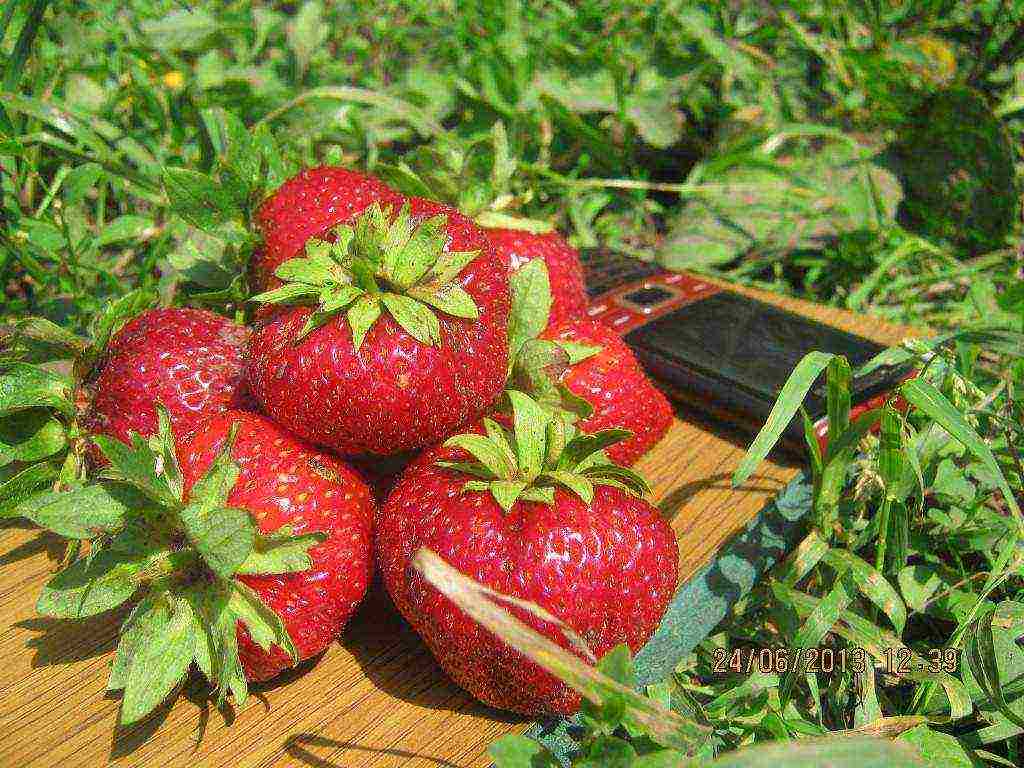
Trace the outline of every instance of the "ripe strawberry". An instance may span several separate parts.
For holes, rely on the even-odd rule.
[[[262,290],[275,285],[274,272],[281,264],[300,255],[309,238],[322,238],[336,225],[350,222],[374,202],[399,207],[403,198],[375,177],[338,167],[321,166],[307,169],[287,181],[261,204],[256,213],[256,225],[263,238],[263,246],[253,257],[254,284]]]
[[[281,619],[302,661],[322,652],[338,635],[364,596],[373,571],[371,531],[375,507],[370,489],[352,469],[339,460],[290,435],[268,419],[251,413],[232,411],[214,417],[178,448],[186,491],[186,495],[219,455],[234,425],[240,425],[231,455],[242,471],[226,502],[248,512],[255,518],[260,534],[268,536],[288,525],[294,535],[316,532],[328,534],[327,540],[309,549],[312,567],[299,573],[237,576]],[[265,652],[242,626],[239,630],[239,657],[248,680],[266,681],[295,663],[278,645]]]
[[[132,432],[148,437],[157,430],[156,402],[161,402],[168,409],[173,427],[180,434],[190,432],[205,418],[231,408],[245,408],[252,402],[244,383],[243,356],[248,329],[218,315],[204,310],[181,308],[161,308],[144,311],[129,322],[111,338],[104,355],[87,382],[89,402],[81,422],[88,433],[107,435],[126,442]]]
[[[255,330],[250,345],[249,385],[263,408],[276,422],[302,437],[344,453],[390,455],[436,443],[460,427],[479,418],[501,393],[507,370],[508,277],[480,230],[453,209],[414,197],[398,211],[387,212],[375,203],[350,226],[338,226],[335,243],[309,240],[305,257],[284,262],[275,272],[285,285],[256,297],[257,302],[286,304]]]
[[[485,233],[511,273],[517,270],[533,259],[542,259],[547,266],[552,300],[548,325],[549,329],[565,321],[583,317],[589,302],[586,292],[583,266],[579,255],[560,234],[554,231],[538,235],[525,230],[497,228],[484,228]]]
[[[627,466],[632,465],[663,437],[672,423],[673,410],[665,395],[652,384],[621,337],[607,325],[586,318],[565,323],[544,333],[542,338],[600,347],[600,351],[566,368],[558,381],[571,392],[594,407],[592,414],[578,421],[577,428],[589,434],[612,428],[627,429],[633,436],[607,448],[608,457],[615,462]]]
[[[230,690],[239,706],[247,696],[247,680],[264,680],[324,650],[337,636],[363,596],[372,572],[372,531],[374,508],[368,488],[341,462],[292,437],[264,417],[236,411],[220,414],[176,443],[167,411],[160,407],[158,433],[149,441],[134,433],[129,445],[104,435],[93,438],[110,463],[101,482],[35,498],[25,515],[67,538],[89,540],[88,551],[45,585],[37,607],[44,615],[77,619],[111,610],[136,595],[140,598],[125,620],[107,689],[123,691],[121,723],[136,722],[154,709],[185,680],[192,663],[217,687],[221,702]]]
[[[618,431],[572,436],[573,429],[522,393],[510,391],[515,427],[512,435],[488,418],[476,432],[451,438],[442,446],[424,453],[405,473],[378,515],[376,546],[383,579],[397,607],[422,637],[452,679],[486,704],[530,715],[569,714],[579,707],[579,695],[488,633],[409,568],[410,558],[421,547],[429,547],[458,570],[500,593],[537,604],[580,636],[598,658],[621,642],[635,652],[646,642],[660,621],[676,586],[679,553],[673,532],[657,510],[638,496],[647,488],[640,476],[608,462],[599,450],[624,434]],[[555,624],[515,607],[515,615],[570,651],[577,652]]]
[[[552,301],[544,262],[534,261],[524,266],[511,280],[512,296],[509,337],[511,359],[509,385],[528,393],[550,410],[557,412],[584,432],[591,433],[611,428],[629,430],[631,437],[607,448],[609,457],[617,463],[630,466],[663,437],[671,424],[673,412],[667,398],[651,384],[628,347],[616,333],[604,325],[587,319],[570,320],[554,326],[546,324],[546,312]]]

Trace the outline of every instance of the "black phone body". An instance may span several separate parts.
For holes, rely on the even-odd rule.
[[[755,431],[765,422],[781,388],[798,362],[809,352],[816,350],[845,355],[854,371],[884,349],[872,341],[725,288],[694,275],[667,272],[650,265],[591,251],[583,254],[592,301],[590,315],[617,328],[653,379],[671,396],[703,412]],[[852,381],[854,407],[863,406],[887,395],[910,371],[906,368],[881,367]],[[827,429],[825,391],[819,383],[804,402],[820,437]],[[802,451],[806,441],[802,419],[796,418],[787,426],[782,443],[791,450]]]

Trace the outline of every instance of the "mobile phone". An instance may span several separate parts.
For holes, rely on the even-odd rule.
[[[664,271],[661,267],[594,248],[582,253],[591,303],[588,314],[617,330],[652,377],[671,397],[706,413],[755,432],[764,424],[782,386],[798,362],[809,352],[817,350],[844,355],[855,371],[885,348],[874,342],[728,289],[691,274]],[[880,405],[897,385],[910,374],[910,368],[883,366],[852,380],[852,405],[856,413]],[[828,429],[824,385],[819,382],[804,401],[820,443]],[[781,440],[783,447],[802,454],[806,444],[802,419],[796,417],[787,427]]]

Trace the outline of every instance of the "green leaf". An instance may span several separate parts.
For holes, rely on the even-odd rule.
[[[900,742],[914,747],[920,757],[930,766],[942,766],[946,768],[982,768],[985,764],[970,751],[960,744],[954,736],[934,730],[925,725],[920,725],[902,734],[899,738]]]
[[[450,283],[432,291],[427,288],[412,287],[407,292],[408,296],[433,307],[438,310],[452,316],[468,319],[478,319],[479,311],[473,299],[468,292],[455,283]]]
[[[927,602],[936,593],[943,582],[935,567],[925,564],[908,565],[898,573],[898,581],[900,589],[908,607],[917,612],[923,611]]]
[[[512,406],[514,426],[514,449],[518,463],[520,475],[529,482],[538,475],[543,468],[546,455],[546,429],[551,417],[538,403],[528,396],[514,390],[508,390],[506,394]]]
[[[563,340],[556,340],[555,343],[563,350],[567,353],[570,366],[574,366],[595,355],[601,352],[603,348],[598,345],[589,345]]]
[[[298,653],[290,636],[286,630],[280,617],[264,603],[252,589],[238,581],[232,581],[232,590],[228,608],[235,617],[245,625],[253,641],[265,651],[269,651],[272,645],[280,646],[297,664]]]
[[[0,518],[21,516],[19,509],[22,505],[30,505],[43,489],[52,485],[56,479],[59,471],[57,467],[49,463],[39,463],[28,467],[15,474],[0,484]]]
[[[490,438],[481,435],[468,433],[454,436],[445,441],[444,446],[461,448],[473,455],[494,479],[512,479],[517,473],[506,452]]]
[[[980,460],[996,479],[1006,504],[1014,514],[1020,528],[1024,531],[1024,517],[991,449],[970,425],[965,420],[963,416],[935,387],[919,378],[914,378],[903,383],[899,391],[909,403],[936,422]]]
[[[68,416],[74,415],[74,407],[71,401],[71,389],[69,381],[64,377],[36,366],[24,363],[16,363],[8,366],[6,372],[0,376],[0,416],[35,407],[53,408]]]
[[[905,605],[897,592],[885,578],[884,576],[863,560],[847,550],[835,548],[829,550],[822,559],[838,572],[847,572],[861,593],[879,608],[890,620],[898,635],[903,635],[907,615]]]
[[[537,338],[547,325],[552,299],[546,263],[541,259],[532,259],[510,276],[510,291],[511,297],[508,332],[510,361],[515,359],[526,342]]]
[[[65,205],[69,207],[73,207],[79,204],[84,200],[88,193],[100,180],[105,178],[106,174],[101,166],[94,162],[87,162],[73,168],[65,178],[62,189]]]
[[[221,25],[212,14],[198,7],[173,9],[159,18],[147,19],[141,23],[142,32],[151,40],[154,47],[162,51],[195,50],[201,48],[205,41],[221,29]]]
[[[492,495],[504,512],[509,512],[527,487],[527,483],[520,480],[495,480],[487,484],[487,489]]]
[[[73,539],[90,539],[102,534],[110,533],[123,526],[126,516],[140,504],[140,498],[130,489],[108,484],[93,484],[74,490],[50,492],[32,497],[14,509],[14,513],[62,536]]]
[[[400,326],[421,344],[440,345],[440,324],[435,314],[428,307],[416,300],[407,296],[391,293],[383,293],[380,297],[380,301]]]
[[[304,75],[314,54],[328,38],[330,26],[323,18],[323,7],[319,0],[307,0],[299,9],[287,26],[286,31],[287,40],[295,58],[297,74],[300,80]]]
[[[382,311],[379,298],[375,295],[365,295],[352,303],[347,312],[347,317],[352,333],[354,350],[358,351],[367,333],[380,316]]]
[[[150,595],[139,602],[131,611],[121,626],[115,658],[112,663],[106,687],[106,691],[120,691],[125,687],[131,660],[137,647],[148,639],[146,632],[146,622],[136,620],[144,616],[159,603],[166,611],[166,604],[163,600],[163,595],[154,596]]]
[[[204,504],[189,503],[178,513],[187,536],[208,566],[218,575],[224,578],[232,577],[253,551],[256,534],[256,526],[251,514],[244,510],[227,507],[208,508]]]
[[[488,749],[488,753],[495,763],[495,768],[561,768],[561,764],[547,748],[538,742],[524,736],[510,734],[502,737],[492,743]]]
[[[239,574],[275,574],[301,572],[312,568],[313,563],[309,553],[310,549],[327,540],[327,534],[318,532],[301,535],[294,535],[289,527],[285,526],[274,533],[267,535],[257,534],[252,551],[234,573]]]
[[[573,471],[577,469],[581,464],[595,454],[610,446],[632,437],[633,432],[623,429],[608,429],[592,434],[581,433],[575,436],[567,443],[558,460],[557,468]]]
[[[385,252],[380,274],[402,289],[407,289],[420,281],[437,261],[443,250],[446,237],[447,216],[442,214],[434,216],[411,229],[405,243],[399,248],[392,248]]]
[[[28,409],[23,411],[16,412],[0,420],[0,468],[15,462],[32,463],[56,454],[67,446],[67,439],[63,424],[45,409]]]
[[[755,438],[732,478],[732,485],[736,487],[745,483],[775,445],[796,414],[803,401],[819,376],[828,366],[835,355],[816,351],[807,354],[798,364],[785,383],[764,425]]]
[[[983,693],[988,700],[988,708],[994,708],[1009,722],[1024,730],[1024,717],[1009,706],[1007,696],[1011,686],[1016,686],[1019,696],[1021,692],[1021,676],[1024,672],[1024,653],[1016,642],[1022,631],[1024,616],[1024,604],[1007,601],[992,609],[984,610],[972,624],[968,632],[963,654],[970,674],[964,676],[965,683]]]
[[[576,495],[588,506],[593,500],[594,488],[588,477],[568,471],[556,470],[542,472],[538,479],[561,485]]]
[[[98,233],[95,240],[95,244],[100,247],[117,243],[136,240],[142,237],[145,232],[153,227],[153,221],[149,218],[132,214],[127,214],[116,218],[107,223]]]
[[[790,740],[748,747],[729,752],[706,764],[706,768],[819,768],[914,768],[923,768],[920,760],[912,749],[880,739],[870,739],[845,736],[837,736],[832,738],[810,740],[803,742]]]
[[[599,671],[619,683],[630,688],[634,688],[637,686],[632,655],[628,646],[621,642],[602,656],[596,666]]]
[[[510,229],[527,232],[534,234],[545,234],[554,231],[554,225],[549,221],[524,217],[491,210],[484,210],[472,218],[478,226],[490,229]]]
[[[183,168],[168,167],[163,169],[162,175],[163,183],[172,210],[192,225],[207,232],[214,233],[217,227],[232,219],[241,217],[242,213],[235,202],[222,186],[209,176],[194,170]]]
[[[321,290],[318,285],[292,282],[253,296],[248,300],[255,303],[270,304],[304,304],[311,303],[320,296]]]
[[[479,255],[479,251],[446,251],[441,253],[436,262],[427,273],[423,279],[423,284],[445,284],[454,282],[461,272]]]
[[[610,462],[599,461],[586,466],[581,470],[584,477],[598,485],[610,485],[619,488],[637,496],[643,496],[651,494],[652,490],[647,482],[641,475],[630,468],[618,466]]]
[[[138,586],[137,575],[143,566],[143,561],[101,548],[84,558],[76,561],[53,577],[42,589],[36,608],[40,614],[62,618],[78,619],[98,614],[112,609],[122,604],[134,594]]]
[[[131,446],[107,435],[94,435],[92,439],[111,464],[102,472],[101,477],[126,483],[138,489],[156,503],[165,507],[173,507],[182,501],[180,496],[175,495],[175,489],[172,485],[170,476],[164,471],[162,455],[154,452],[149,443],[136,433],[131,433]]]
[[[94,354],[99,355],[105,351],[111,337],[128,321],[153,304],[156,300],[156,294],[150,291],[142,289],[137,289],[128,293],[111,303],[104,305],[102,309],[93,319],[90,325],[94,348]]]
[[[30,317],[18,322],[16,329],[17,336],[45,346],[52,352],[47,357],[51,359],[73,359],[85,352],[88,347],[88,341],[42,317]]]
[[[120,714],[121,725],[128,725],[137,722],[150,713],[184,682],[195,652],[195,627],[193,611],[188,601],[174,598],[172,610],[158,610],[156,605],[144,614],[136,618],[138,637],[128,668]]]

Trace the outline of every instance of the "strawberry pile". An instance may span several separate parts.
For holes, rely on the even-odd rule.
[[[476,625],[409,568],[413,553],[425,546],[492,590],[538,605],[584,639],[597,656],[622,643],[638,651],[658,625],[677,583],[677,545],[670,527],[643,497],[650,489],[630,467],[660,439],[672,420],[669,406],[616,333],[588,319],[579,255],[556,233],[480,225],[454,207],[395,189],[379,179],[335,167],[305,169],[249,209],[258,239],[247,273],[257,287],[250,324],[199,309],[153,306],[157,297],[138,290],[104,310],[85,340],[39,318],[23,321],[0,361],[0,441],[14,430],[30,438],[0,445],[0,516],[25,518],[68,539],[67,556],[37,602],[41,614],[74,620],[127,606],[108,687],[122,692],[121,722],[138,722],[174,694],[194,667],[208,679],[219,700],[245,701],[248,682],[263,681],[326,650],[353,617],[378,567],[391,598],[456,682],[487,704],[530,715],[573,712],[579,696]],[[578,654],[557,628],[523,612],[533,627]]]

